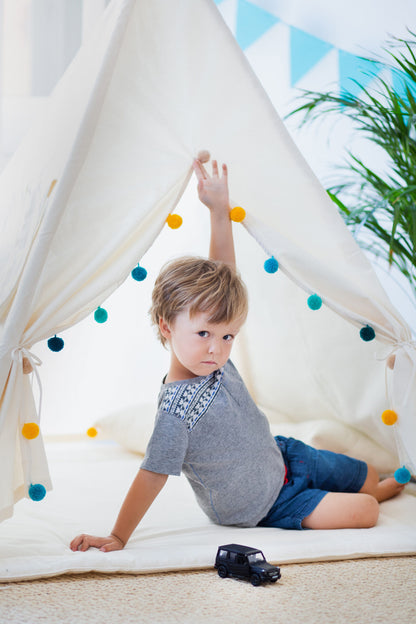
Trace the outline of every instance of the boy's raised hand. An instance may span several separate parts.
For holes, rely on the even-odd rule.
[[[224,211],[228,217],[229,208],[228,173],[226,164],[222,164],[222,176],[219,172],[217,160],[212,160],[212,175],[210,176],[203,165],[199,160],[195,160],[193,166],[198,182],[197,190],[200,200],[212,211]]]
[[[91,547],[99,548],[102,552],[107,552],[124,549],[124,545],[121,540],[114,535],[110,535],[106,537],[100,537],[84,534],[80,534],[71,541],[70,545],[71,551],[81,551],[83,552],[87,550]]]
[[[211,233],[210,239],[209,256],[211,260],[219,260],[228,264],[235,269],[236,265],[233,236],[230,215],[228,180],[228,170],[225,164],[222,165],[222,176],[219,172],[217,160],[212,160],[212,175],[210,176],[202,164],[199,160],[195,160],[193,166],[198,182],[197,187],[199,198],[210,210]]]

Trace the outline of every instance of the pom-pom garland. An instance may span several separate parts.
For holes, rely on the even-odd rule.
[[[47,344],[50,350],[54,352],[58,352],[61,351],[64,347],[64,341],[62,338],[58,337],[55,334],[55,336],[49,339],[48,338]]]
[[[394,476],[395,479],[397,483],[402,484],[406,484],[410,481],[411,477],[411,474],[409,470],[404,466],[395,471]]]
[[[95,310],[94,315],[94,319],[97,323],[101,324],[106,322],[108,318],[108,312],[103,308],[99,307]]]
[[[171,229],[177,229],[182,225],[183,221],[182,217],[180,215],[176,214],[171,214],[167,217],[166,221],[168,225]]]
[[[22,433],[23,437],[29,440],[35,439],[39,434],[40,429],[38,424],[33,422],[29,422],[31,423],[25,423],[22,428]]]
[[[390,426],[394,425],[397,421],[398,417],[397,413],[394,410],[388,409],[384,411],[383,412],[381,416],[382,421],[385,425]]]
[[[28,492],[29,497],[34,501],[41,501],[46,495],[46,488],[40,483],[30,485]],[[23,437],[29,440],[35,439],[40,433],[39,425],[35,423],[25,423],[21,430]],[[395,471],[394,477],[398,484],[407,484],[411,479],[411,472],[404,466]],[[398,414],[394,410],[388,409],[381,414],[382,422],[388,426],[395,425],[398,419]],[[230,220],[238,223],[244,221],[247,212],[239,205],[230,210]],[[50,350],[54,352],[60,352],[64,347],[64,340],[56,335],[48,339],[47,343]],[[360,338],[367,343],[374,340],[376,336],[375,330],[368,324],[360,329]],[[264,269],[267,273],[272,274],[278,272],[279,264],[273,255],[264,262]],[[169,214],[166,220],[167,225],[172,229],[178,229],[183,223],[182,217],[177,214]],[[322,298],[316,294],[311,294],[307,300],[307,305],[312,310],[319,310],[323,304]],[[143,281],[147,276],[147,270],[138,264],[131,272],[132,278],[136,281]],[[94,311],[94,320],[100,324],[106,322],[108,318],[108,312],[100,306]],[[210,152],[201,149],[197,157],[202,164],[210,161]],[[86,435],[91,438],[97,437],[98,433],[96,427],[91,427],[86,430]],[[393,354],[388,361],[388,366],[393,369],[395,357]],[[50,195],[56,182],[54,179],[50,189]]]
[[[315,311],[320,309],[322,305],[322,300],[320,296],[316,294],[313,294],[309,296],[307,300],[307,304],[310,309]]]
[[[138,263],[137,267],[134,268],[131,273],[132,278],[137,281],[143,281],[147,276],[147,270],[143,267],[141,267]]]
[[[46,493],[46,488],[41,484],[31,484],[28,491],[29,497],[34,501],[39,501],[43,499],[45,497]]]
[[[374,330],[371,326],[367,325],[365,327],[361,328],[360,332],[360,336],[363,341],[367,342],[371,341],[375,338],[375,334],[376,335]]]
[[[264,269],[267,273],[271,274],[276,273],[279,267],[278,261],[272,256],[271,257],[267,259],[264,263]]]
[[[230,219],[235,222],[241,222],[245,219],[246,215],[246,211],[241,207],[234,207],[230,212]]]

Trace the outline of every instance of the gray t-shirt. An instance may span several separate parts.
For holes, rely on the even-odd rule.
[[[224,367],[207,376],[162,385],[154,429],[141,468],[161,474],[179,475],[183,471],[194,490],[198,503],[211,520],[222,525],[255,526],[268,512],[275,501],[283,484],[285,471],[282,455],[271,433],[267,419],[254,403],[234,365],[229,360]]]

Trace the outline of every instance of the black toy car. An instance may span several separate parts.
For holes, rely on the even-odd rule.
[[[227,577],[248,578],[253,585],[257,586],[264,582],[275,582],[281,577],[280,568],[267,562],[262,552],[258,549],[242,545],[232,544],[219,546],[216,557],[215,566],[221,579]]]

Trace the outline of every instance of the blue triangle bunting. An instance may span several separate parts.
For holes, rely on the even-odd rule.
[[[244,50],[261,37],[267,31],[279,21],[277,17],[246,0],[238,0],[236,34],[236,38],[241,48]]]
[[[290,52],[291,74],[291,86],[293,86],[333,48],[332,45],[305,32],[291,26],[290,33]]]
[[[366,88],[367,86],[383,68],[383,64],[359,57],[340,49],[339,54],[339,86],[341,95],[347,93],[357,98],[363,87]],[[357,81],[361,86],[360,86],[353,81]]]

